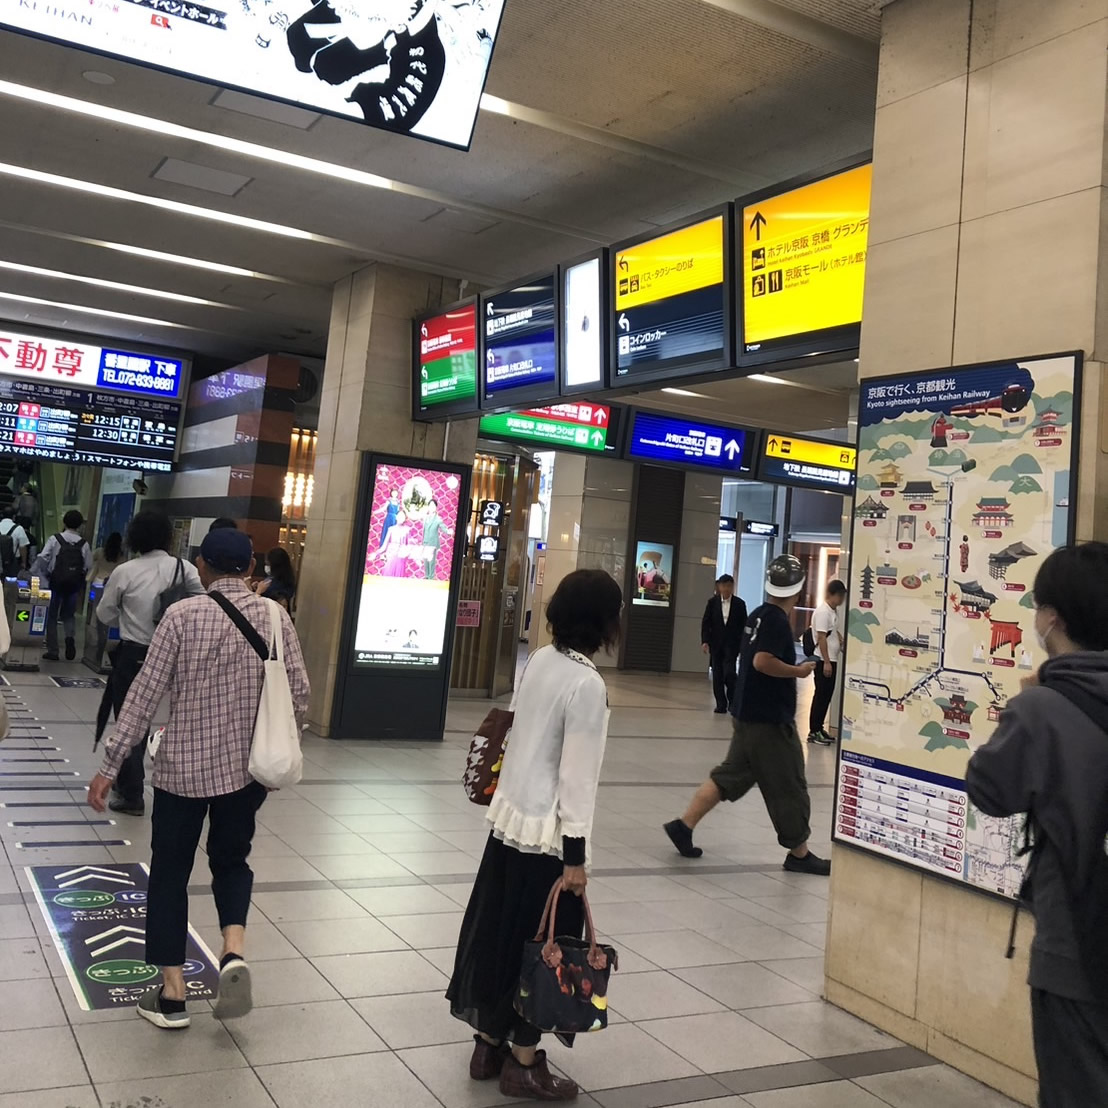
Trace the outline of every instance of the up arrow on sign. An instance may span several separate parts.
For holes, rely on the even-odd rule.
[[[724,448],[730,461],[734,461],[735,457],[741,450],[741,448],[736,441],[733,439],[728,442]]]
[[[122,937],[90,952],[93,957],[98,957],[119,947],[132,943],[141,945],[145,945],[145,929],[121,925],[107,931],[84,940],[86,945],[91,946],[118,934]]]

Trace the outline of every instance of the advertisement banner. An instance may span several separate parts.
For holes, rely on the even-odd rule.
[[[674,551],[673,545],[639,541],[636,551],[635,590],[632,605],[665,608],[670,607],[672,590]]]

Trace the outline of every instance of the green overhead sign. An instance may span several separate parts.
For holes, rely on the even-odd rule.
[[[485,416],[480,419],[480,435],[487,438],[545,446],[603,453],[607,445],[611,409],[607,406],[584,402],[567,404]]]

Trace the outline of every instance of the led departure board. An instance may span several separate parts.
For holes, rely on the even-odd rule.
[[[180,404],[141,396],[116,395],[65,385],[54,385],[0,376],[0,452],[12,452],[45,460],[169,472],[176,454]]]
[[[733,474],[749,474],[753,468],[758,432],[754,429],[704,422],[669,413],[636,411],[633,417],[626,453],[628,460],[652,462],[699,470],[704,469]]]
[[[855,487],[856,449],[848,444],[767,431],[759,459],[757,479],[762,481],[851,495]]]
[[[724,368],[732,361],[732,310],[729,290],[731,218],[729,208],[659,235],[637,239],[614,248],[612,270],[613,308],[612,360],[615,383],[625,384],[683,376]]]
[[[485,294],[481,299],[484,336],[483,407],[511,406],[521,401],[550,398],[557,395],[557,310],[554,273],[549,273],[501,290]]]
[[[472,299],[417,318],[414,325],[413,348],[413,415],[421,419],[442,417],[477,411],[477,301]]]
[[[813,182],[756,194],[741,201],[741,282],[740,365],[754,365],[801,356],[855,349],[859,341],[867,253],[872,167],[867,163]]]

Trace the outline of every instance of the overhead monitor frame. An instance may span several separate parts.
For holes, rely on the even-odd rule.
[[[602,451],[586,449],[570,444],[558,444],[530,441],[522,437],[512,437],[505,433],[491,432],[479,428],[478,437],[484,441],[524,448],[533,452],[567,452],[595,458],[623,458],[626,432],[630,422],[631,409],[619,404],[612,404],[605,400],[597,402],[597,406],[607,408],[609,412],[606,443]],[[580,403],[570,397],[562,401],[533,406],[537,408],[555,407],[561,402]],[[487,412],[482,414],[482,420],[487,416],[493,416],[500,413]]]
[[[849,497],[854,496],[857,478],[857,448],[854,442],[827,439],[807,434],[796,434],[765,429],[762,438],[753,475],[754,480],[783,487],[804,489],[817,492],[826,492]],[[828,485],[785,479],[766,472],[768,446],[774,437],[787,438],[839,449],[849,449],[855,453],[855,467],[848,485],[833,488]]]
[[[680,382],[691,378],[710,379],[717,374],[734,368],[735,340],[736,333],[734,280],[735,260],[734,204],[728,202],[699,212],[652,231],[622,240],[609,248],[609,323],[610,331],[608,388],[613,390],[636,389],[661,382]],[[722,216],[723,279],[720,294],[723,323],[723,346],[720,354],[711,356],[691,355],[687,359],[619,377],[619,329],[617,317],[618,257],[621,252],[695,226]]]
[[[482,370],[479,297],[472,295],[440,308],[421,313],[412,322],[412,419],[418,422],[433,422],[463,416],[476,415]],[[462,399],[424,407],[420,391],[422,365],[420,357],[421,329],[423,324],[471,306],[474,312],[474,346],[475,376],[473,396]]]
[[[554,266],[482,293],[479,299],[478,324],[478,386],[479,408],[482,413],[508,411],[557,403],[561,369],[561,295],[559,266]],[[486,304],[500,296],[515,292],[537,282],[551,281],[553,304],[554,332],[554,380],[547,384],[536,384],[505,389],[489,397],[487,391],[487,350],[488,346]]]
[[[724,423],[660,409],[644,408],[627,408],[623,422],[621,456],[624,460],[643,465],[650,465],[701,473],[718,473],[724,478],[744,480],[756,480],[755,474],[762,446],[763,429],[755,427],[731,423]],[[740,432],[744,434],[744,453],[750,460],[747,471],[728,470],[710,465],[653,458],[634,453],[633,441],[636,418],[641,415],[678,420],[711,427],[730,432]]]
[[[744,218],[746,209],[763,201],[785,195],[873,163],[871,150],[851,157],[817,173],[802,174],[779,183],[741,196],[735,202],[736,279],[734,285],[736,332],[735,337],[736,365],[748,374],[770,365],[785,364],[792,368],[812,360],[831,360],[837,355],[856,357],[860,341],[861,321],[784,336],[762,342],[756,351],[747,351],[746,330],[745,288],[749,274],[746,265],[745,235],[749,229]]]
[[[560,264],[558,268],[558,281],[562,299],[559,307],[560,319],[558,380],[559,396],[568,397],[603,390],[607,387],[610,373],[611,280],[609,274],[610,252],[608,247],[602,247]],[[599,363],[600,376],[595,383],[574,385],[567,381],[568,363],[569,321],[564,317],[570,303],[566,284],[570,271],[595,261],[599,264],[598,283],[598,310],[596,324],[600,358]]]

